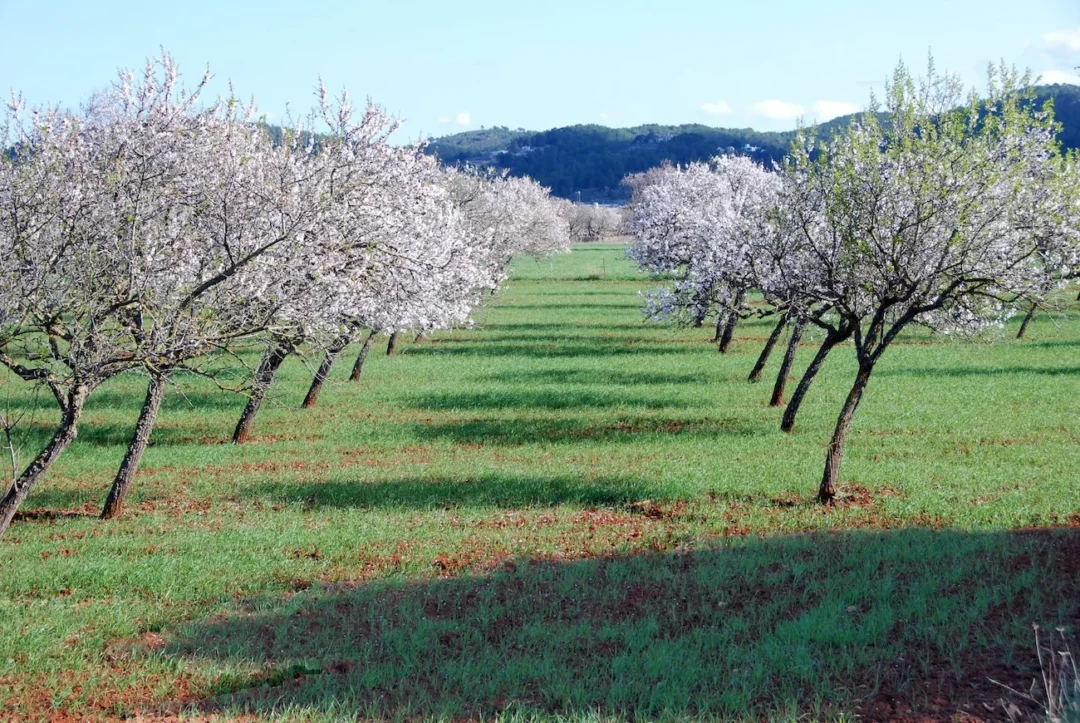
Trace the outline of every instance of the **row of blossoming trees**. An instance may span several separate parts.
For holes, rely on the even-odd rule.
[[[915,324],[948,333],[972,333],[1001,324],[1017,311],[1037,308],[1077,270],[1080,181],[1076,159],[1059,153],[1051,108],[1036,108],[1024,93],[1030,79],[1004,69],[991,70],[987,94],[965,96],[957,79],[936,74],[931,64],[929,75],[919,83],[900,65],[889,85],[883,107],[873,102],[868,112],[826,141],[802,132],[783,167],[770,172],[741,157],[719,157],[711,163],[661,168],[627,179],[633,191],[631,233],[637,238],[630,253],[643,269],[673,276],[672,284],[648,296],[645,311],[650,318],[699,324],[715,313],[720,351],[726,351],[740,316],[773,314],[779,320],[749,378],[756,382],[786,325],[793,328],[773,393],[772,405],[783,405],[785,384],[805,327],[818,327],[825,337],[785,410],[781,429],[791,431],[801,402],[829,353],[842,342],[852,341],[859,369],[842,406],[828,450],[818,498],[825,503],[834,498],[846,434],[877,362],[902,331]],[[764,298],[764,306],[751,306],[746,299],[753,289]]]
[[[138,77],[123,72],[116,84],[75,112],[49,108],[26,112],[17,96],[9,105],[0,130],[5,154],[0,161],[0,363],[18,379],[48,390],[59,409],[60,421],[46,445],[20,469],[10,432],[19,415],[4,416],[12,474],[0,500],[0,535],[28,494],[75,437],[86,400],[105,381],[130,370],[144,370],[150,381],[137,426],[104,508],[103,517],[118,515],[147,443],[170,377],[182,370],[205,374],[221,353],[260,344],[265,352],[252,375],[250,397],[233,439],[243,443],[278,368],[290,353],[315,351],[324,357],[304,405],[313,404],[335,358],[367,329],[367,338],[353,372],[356,379],[375,332],[426,332],[466,323],[473,308],[499,286],[515,254],[545,254],[567,247],[569,230],[561,205],[534,181],[462,170],[445,170],[418,144],[399,148],[388,141],[396,126],[373,104],[355,113],[346,95],[331,99],[321,87],[315,111],[274,137],[255,121],[253,109],[232,98],[203,102],[208,76],[188,91],[179,81],[173,61],[164,53]]]

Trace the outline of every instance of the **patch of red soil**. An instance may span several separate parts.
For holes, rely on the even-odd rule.
[[[871,507],[874,503],[874,499],[872,494],[867,488],[860,485],[848,485],[841,486],[836,497],[833,501],[832,505],[836,507]]]
[[[461,571],[471,566],[476,562],[476,558],[471,553],[458,553],[456,554],[441,554],[436,557],[432,564],[443,576],[452,576]]]
[[[688,506],[687,502],[657,503],[648,500],[641,501],[632,503],[628,506],[632,513],[639,514],[651,519],[671,519],[679,517],[683,515]]]
[[[60,723],[79,721],[116,721],[129,719],[163,721],[177,720],[180,711],[198,700],[191,677],[185,672],[172,677],[161,674],[140,675],[133,684],[132,677],[138,667],[137,651],[159,650],[165,643],[157,634],[146,633],[137,640],[119,641],[110,645],[101,664],[93,671],[95,680],[87,670],[69,670],[34,676],[16,675],[0,676],[0,689],[5,695],[0,701],[0,720],[10,721],[39,720]],[[68,697],[57,697],[54,683],[55,679],[64,679]],[[169,702],[163,704],[162,691]],[[184,720],[201,720],[195,717]]]

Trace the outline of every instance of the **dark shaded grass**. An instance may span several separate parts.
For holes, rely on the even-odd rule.
[[[637,501],[663,498],[663,491],[641,479],[629,477],[580,480],[561,477],[532,477],[479,473],[462,479],[397,478],[379,482],[363,481],[275,483],[248,489],[247,493],[275,502],[298,503],[309,509],[328,507],[375,509],[417,510],[475,508],[518,509],[565,505],[577,505],[589,507],[625,505]]]
[[[629,444],[642,443],[643,436],[662,439],[678,433],[683,438],[699,438],[703,440],[741,437],[765,433],[768,428],[765,422],[754,423],[741,418],[675,417],[649,417],[626,416],[608,423],[598,423],[587,418],[549,419],[513,419],[485,418],[461,420],[452,423],[416,425],[412,433],[418,440],[446,440],[455,444],[498,445],[516,446],[530,444],[579,444],[585,442]]]
[[[1064,367],[1045,367],[1017,366],[1015,367],[969,367],[947,368],[910,368],[892,369],[881,372],[883,376],[955,377],[1000,376],[1026,376],[1030,375],[1057,376],[1073,376],[1080,375],[1080,366]]]
[[[851,533],[747,540],[695,551],[652,553],[579,561],[507,560],[496,573],[452,579],[316,587],[289,602],[257,598],[224,619],[184,626],[162,654],[202,666],[235,670],[214,683],[218,694],[195,709],[230,713],[355,712],[372,717],[480,718],[506,713],[577,718],[598,714],[618,718],[772,718],[787,711],[833,716],[852,707],[902,714],[889,703],[899,693],[923,709],[951,712],[959,697],[978,715],[1002,695],[988,675],[1021,682],[1038,671],[1029,648],[1015,643],[1025,638],[1025,620],[1052,612],[1061,620],[1079,621],[1075,567],[1080,540],[1075,533],[1008,535],[909,530],[889,533]]]

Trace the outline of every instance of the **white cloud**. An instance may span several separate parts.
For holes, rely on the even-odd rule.
[[[1080,52],[1080,27],[1070,29],[1045,33],[1042,35],[1043,44],[1046,48],[1053,49],[1061,49],[1074,52]]]
[[[768,99],[752,104],[751,109],[754,114],[772,120],[795,120],[803,115],[805,108],[798,104],[772,99]]]
[[[1080,75],[1068,71],[1056,70],[1047,70],[1040,74],[1039,84],[1067,84],[1080,85]]]
[[[725,101],[721,100],[714,102],[707,102],[702,104],[701,109],[706,113],[710,115],[721,116],[731,115],[733,111],[732,107]]]
[[[471,113],[464,111],[452,116],[441,116],[439,119],[439,123],[444,125],[446,124],[453,123],[460,126],[467,126],[472,124]]]
[[[819,100],[814,103],[812,107],[817,121],[824,122],[840,116],[853,114],[859,112],[862,108],[858,105],[853,103],[841,101]]]

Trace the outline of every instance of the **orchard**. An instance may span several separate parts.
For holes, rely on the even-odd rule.
[[[1063,148],[1053,105],[1035,102],[1032,77],[998,66],[978,93],[931,66],[921,78],[898,65],[881,97],[839,126],[800,126],[782,162],[766,163],[755,149],[722,146],[711,159],[629,168],[626,207],[563,199],[513,166],[549,157],[522,142],[451,164],[372,101],[359,105],[318,83],[309,112],[273,126],[237,89],[212,99],[210,71],[190,84],[166,52],[71,109],[8,101],[0,134],[0,719],[207,718],[317,720],[926,719],[1014,718],[1013,693],[1032,715],[1073,705],[1065,667],[1049,669],[1031,644],[1031,622],[1055,629],[1050,643],[1065,651],[1078,618],[1076,447],[1080,158]],[[673,140],[651,130],[633,143],[638,158]]]

